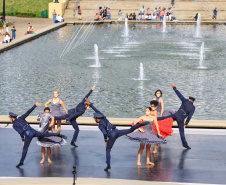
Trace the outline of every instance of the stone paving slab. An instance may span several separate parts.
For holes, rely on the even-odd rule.
[[[167,185],[165,184],[173,185],[177,185],[188,184],[186,183],[176,183],[158,182],[154,181],[152,182],[133,180],[112,179],[107,179],[91,178],[79,178],[75,181],[77,185],[140,185],[138,184],[147,185],[151,185],[149,184],[156,185]],[[0,184],[3,185],[15,185],[13,184],[20,185],[32,184],[37,185],[49,185],[56,184],[67,185],[71,185],[73,182],[73,178],[55,178],[52,177],[48,178],[0,178]]]

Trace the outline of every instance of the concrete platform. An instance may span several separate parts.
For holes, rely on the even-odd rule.
[[[73,181],[72,182],[72,178],[0,178],[1,182],[1,185],[15,185],[13,184],[22,185],[30,184],[41,185],[49,185],[56,184],[67,185],[71,185]],[[125,185],[136,185],[140,184],[145,185],[150,185],[150,182],[144,181],[132,180],[112,179],[108,179],[102,178],[104,179],[96,178],[77,178],[76,180],[76,184],[79,185]],[[152,181],[151,184],[154,185],[191,185],[193,184],[183,183],[176,183],[162,182],[158,182]]]
[[[128,20],[128,24],[162,24],[162,21],[156,21],[140,20]],[[113,19],[114,20],[97,21],[94,22],[94,24],[125,24],[125,22],[124,20],[120,21],[116,19],[115,20]],[[167,21],[167,24],[176,24],[191,25],[195,25],[198,23],[195,21],[188,20],[186,21]],[[73,24],[73,25],[82,24],[89,24],[94,21],[76,21],[73,19],[68,19],[67,22],[68,25]],[[226,24],[226,22],[222,21],[203,21],[202,20],[201,25],[213,25]]]
[[[22,142],[18,133],[11,128],[0,129],[0,184],[31,184],[35,181],[31,179],[7,179],[3,179],[3,177],[43,177],[36,184],[51,184],[44,177],[55,177],[52,183],[57,184],[72,184],[72,167],[75,165],[77,169],[78,184],[135,184],[135,183],[123,183],[126,181],[118,181],[113,179],[135,180],[137,184],[143,184],[161,182],[169,182],[185,184],[189,183],[218,184],[226,184],[226,180],[225,176],[226,170],[226,149],[225,144],[226,130],[198,129],[185,129],[187,141],[192,148],[191,150],[185,150],[181,145],[178,129],[174,129],[173,136],[167,138],[167,144],[160,147],[157,155],[151,155],[151,161],[155,163],[155,166],[146,166],[145,150],[142,157],[141,164],[138,168],[136,164],[137,158],[137,152],[139,148],[139,143],[132,142],[124,137],[119,138],[116,142],[112,150],[112,162],[111,160],[112,169],[107,173],[103,170],[106,166],[105,161],[105,145],[102,133],[98,130],[96,126],[80,126],[80,131],[77,143],[78,147],[74,148],[68,144],[60,148],[56,148],[52,149],[52,157],[51,155],[52,164],[45,163],[40,165],[41,155],[41,149],[36,143],[34,138],[29,149],[27,157],[23,166],[19,169],[15,167],[20,160],[22,149]],[[70,126],[62,126],[62,133],[68,136],[68,143],[72,137],[73,131]],[[123,129],[123,127],[116,127],[119,129]],[[89,179],[84,181],[81,178]],[[33,128],[38,128],[35,124]],[[101,180],[93,180],[93,178]],[[143,183],[144,180],[148,183]]]
[[[193,128],[226,128],[226,120],[196,120],[192,119],[189,124],[188,127]],[[130,126],[132,122],[133,122],[137,119],[135,118],[108,118],[112,124],[122,126]],[[97,125],[92,117],[79,117],[77,120],[78,124],[81,125]],[[0,115],[0,125],[5,126],[5,123],[9,123],[9,117],[6,115]],[[26,120],[30,123],[34,124],[38,124],[40,123],[36,120],[36,116],[29,116]],[[175,121],[172,126],[177,127],[177,123]],[[64,124],[63,122],[62,124]],[[68,124],[67,122],[66,124]]]

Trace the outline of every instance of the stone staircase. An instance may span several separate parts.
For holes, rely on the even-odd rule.
[[[89,20],[93,19],[95,15],[98,11],[99,6],[105,7],[104,6],[110,7],[111,9],[112,20],[118,20],[118,10],[121,9],[123,14],[123,20],[127,12],[129,14],[134,12],[138,14],[142,5],[144,5],[146,9],[149,7],[152,14],[155,7],[159,7],[159,6],[167,8],[170,7],[170,0],[144,0],[140,1],[134,0],[114,0],[110,1],[99,0],[101,1],[95,0],[83,0],[77,1],[71,0],[73,1],[69,1],[68,9],[66,9],[64,16],[65,19],[74,19],[74,13],[73,9],[74,9],[76,3],[81,6],[83,21],[89,16]],[[226,19],[226,0],[209,0],[211,1],[205,0],[175,0],[176,2],[173,11],[177,19],[181,21],[192,20],[196,13],[200,13],[202,20],[212,20],[212,12],[215,6],[218,10],[218,20],[223,21],[221,20]],[[77,8],[76,10],[75,20],[77,20]]]

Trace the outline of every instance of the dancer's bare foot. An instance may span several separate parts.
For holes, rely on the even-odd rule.
[[[139,162],[136,163],[138,164],[136,165],[141,166],[141,163]]]
[[[153,165],[154,167],[154,163],[153,163],[149,161],[147,161],[146,164],[149,165]]]
[[[49,159],[48,158],[48,163],[52,163],[53,162]]]
[[[42,164],[44,163],[45,159],[43,159],[39,162]]]

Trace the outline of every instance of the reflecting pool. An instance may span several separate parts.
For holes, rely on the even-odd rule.
[[[0,114],[8,114],[9,110],[21,114],[29,108],[37,101],[44,103],[49,99],[53,97],[53,90],[60,90],[60,97],[66,105],[67,109],[74,107],[84,96],[95,83],[97,87],[90,99],[95,105],[109,117],[138,117],[144,114],[146,106],[149,106],[149,101],[153,99],[155,90],[160,89],[163,91],[163,98],[165,105],[165,109],[177,110],[180,105],[180,101],[175,94],[171,87],[172,81],[186,98],[191,95],[198,99],[195,103],[196,111],[194,115],[194,119],[225,119],[226,113],[226,101],[224,96],[226,84],[226,37],[225,30],[222,26],[200,25],[201,37],[196,37],[196,25],[166,25],[166,30],[162,33],[162,25],[146,25],[144,24],[136,25],[129,23],[128,30],[128,35],[125,36],[125,24],[95,25],[92,33],[86,42],[60,58],[61,54],[77,27],[78,26],[68,26],[55,31],[41,37],[35,40],[0,54],[0,61],[1,65],[0,72],[1,85],[0,106],[1,104]],[[97,43],[99,62],[102,67],[90,67],[96,63],[94,47]],[[205,68],[199,68],[200,60],[200,49],[204,41],[203,61],[202,64]],[[140,74],[140,62],[143,66],[144,80],[139,80]],[[43,107],[36,110],[33,114],[34,115],[42,111]],[[83,116],[91,116],[93,111],[89,111]]]

